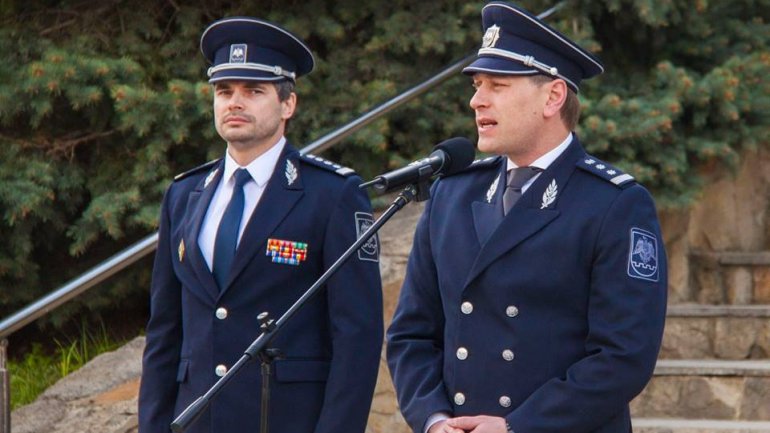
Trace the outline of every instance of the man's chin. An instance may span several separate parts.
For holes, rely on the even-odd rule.
[[[480,152],[492,154],[498,154],[499,150],[497,144],[492,140],[480,137],[477,143],[477,147]]]

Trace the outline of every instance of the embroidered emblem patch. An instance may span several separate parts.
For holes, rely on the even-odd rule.
[[[632,228],[630,234],[630,243],[628,265],[628,275],[631,277],[656,282],[658,281],[659,270],[658,263],[658,252],[657,239],[655,235],[647,231],[637,228]]]
[[[491,203],[492,199],[494,196],[498,187],[500,176],[497,176],[494,181],[491,185],[486,194],[486,199],[487,203]]]
[[[185,246],[183,238],[180,242],[178,249],[178,254],[180,263],[182,262],[184,257],[185,251]]]
[[[544,209],[554,202],[558,193],[558,188],[554,178],[547,188],[542,197],[541,210]]]
[[[267,244],[266,255],[270,257],[273,263],[285,264],[298,266],[303,261],[307,258],[307,253],[308,245],[307,243],[275,239],[268,239]]]
[[[370,237],[368,241],[361,246],[358,251],[358,256],[360,260],[378,262],[379,251],[378,238],[377,233],[374,236]],[[373,217],[371,214],[364,212],[355,212],[355,218],[357,237],[360,238],[374,223]]]
[[[229,63],[246,63],[247,51],[247,44],[232,44],[230,47],[230,52]]]
[[[489,27],[485,33],[483,37],[482,44],[482,48],[487,48],[494,47],[499,38],[500,32],[500,27],[496,25],[492,25],[494,26]]]
[[[215,169],[215,170],[209,173],[204,182],[204,188],[205,188],[209,185],[216,175],[218,171],[218,169]]]
[[[296,168],[291,161],[287,160],[286,165],[285,175],[287,180],[287,185],[291,186],[297,178],[298,174]]]

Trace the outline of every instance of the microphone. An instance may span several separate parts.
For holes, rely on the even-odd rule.
[[[434,176],[448,176],[463,170],[472,163],[475,153],[475,146],[466,137],[455,137],[444,141],[435,146],[433,151],[428,157],[412,162],[406,166],[378,176],[372,180],[359,185],[362,189],[371,186],[381,194],[404,185],[418,183]]]

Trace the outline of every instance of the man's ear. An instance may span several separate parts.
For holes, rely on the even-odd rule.
[[[548,95],[544,109],[543,115],[547,118],[560,115],[560,111],[566,101],[568,92],[568,88],[565,81],[561,79],[555,79],[547,84],[548,91]]]
[[[284,120],[290,119],[293,115],[295,111],[297,103],[297,97],[296,93],[292,92],[287,99],[281,102],[282,114],[281,118]]]

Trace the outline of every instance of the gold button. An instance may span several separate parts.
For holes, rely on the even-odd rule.
[[[228,311],[226,308],[220,307],[215,311],[215,315],[217,319],[224,320],[228,315]]]
[[[227,372],[227,368],[225,365],[221,364],[215,367],[215,374],[220,377],[224,376]]]
[[[468,351],[466,348],[462,347],[461,347],[457,349],[456,354],[456,355],[459,360],[463,360],[467,359],[468,355]]]
[[[502,356],[504,360],[508,361],[512,361],[514,358],[514,354],[512,350],[507,349],[502,352]]]
[[[473,310],[473,304],[469,302],[466,301],[461,304],[461,311],[465,314],[471,314]]]
[[[506,308],[506,315],[509,317],[516,317],[519,313],[518,307],[511,305]]]
[[[454,395],[454,401],[456,405],[463,405],[465,402],[465,397],[463,393],[462,393],[459,392]]]
[[[512,402],[510,398],[510,397],[504,395],[499,398],[499,403],[502,407],[506,408],[510,407]]]

